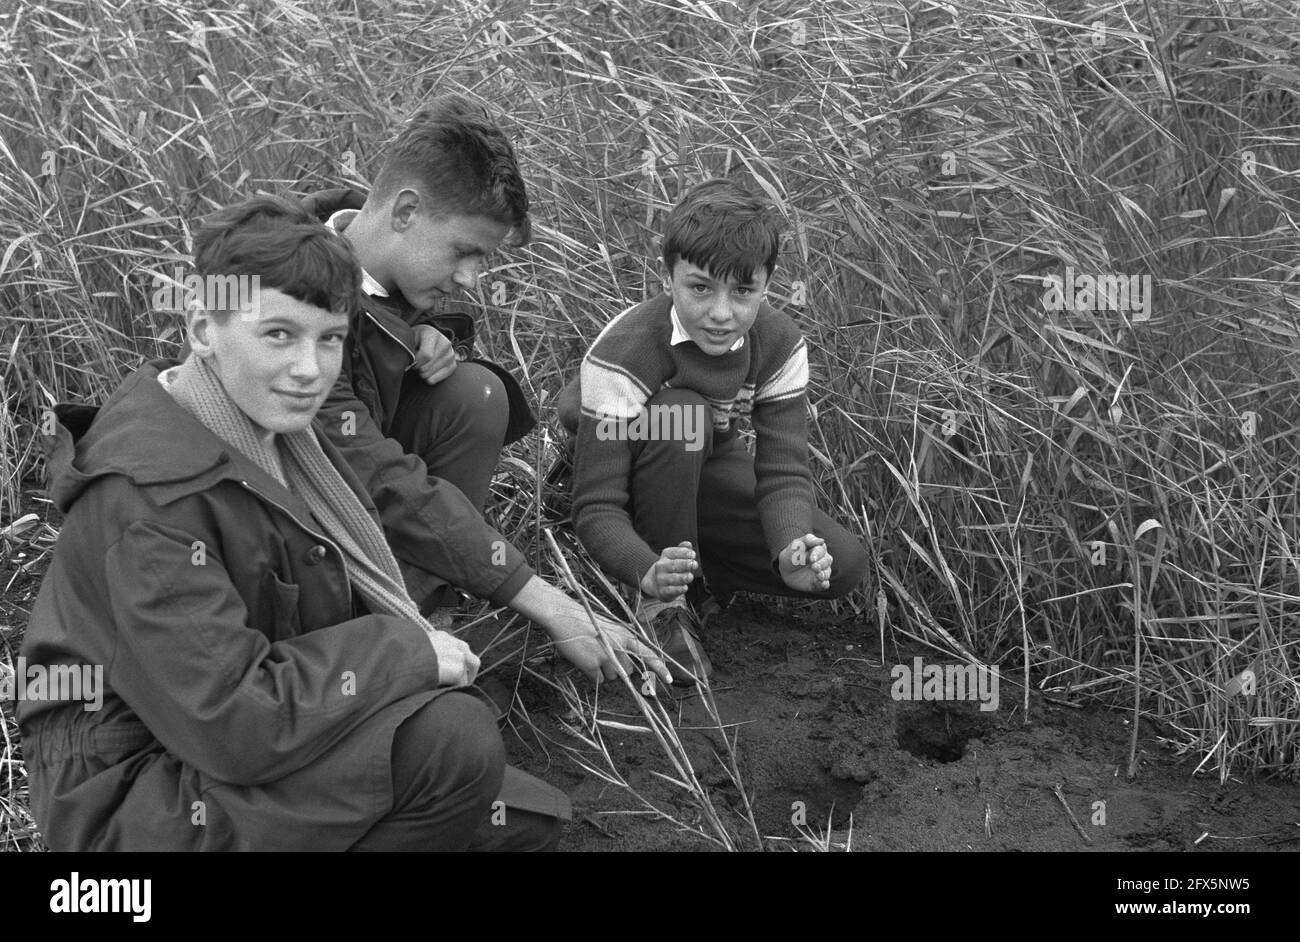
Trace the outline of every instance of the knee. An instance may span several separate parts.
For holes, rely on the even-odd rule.
[[[486,809],[499,793],[506,763],[504,746],[494,717],[485,704],[474,695],[452,690],[427,704],[399,729],[406,734],[400,746],[430,758],[438,773],[450,777],[445,790],[466,793],[472,797],[472,803]]]
[[[670,387],[666,387],[661,389],[647,400],[647,405],[657,404],[666,406],[699,407],[709,408],[708,400],[701,394],[691,389]]]
[[[438,700],[447,700],[451,715],[443,720],[444,735],[448,737],[450,747],[461,760],[461,777],[463,781],[474,786],[485,802],[490,804],[500,791],[506,762],[505,749],[496,720],[491,711],[478,697],[461,692],[443,694]]]
[[[504,384],[496,374],[484,366],[474,363],[460,363],[452,376],[443,382],[455,382],[449,391],[454,391],[461,425],[483,431],[484,436],[493,435],[503,439],[509,416],[509,402]]]
[[[706,398],[694,390],[665,387],[648,399],[640,415],[631,420],[627,428],[629,439],[637,455],[653,455],[658,460],[671,460],[689,465],[700,464],[711,455],[713,434],[712,407]]]
[[[460,363],[450,376],[430,387],[414,372],[409,372],[403,382],[401,400],[393,420],[399,441],[404,441],[409,449],[419,453],[424,450],[420,443],[429,440],[445,444],[449,436],[457,442],[490,444],[493,450],[499,450],[504,440],[510,414],[508,397],[504,384],[496,374],[480,364]]]

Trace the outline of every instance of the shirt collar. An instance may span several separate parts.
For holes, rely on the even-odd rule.
[[[672,331],[670,345],[674,346],[692,340],[684,329],[676,312],[675,305],[670,305],[670,317],[672,325]],[[728,350],[734,352],[740,349],[745,343],[745,336],[743,333]]]
[[[354,209],[343,209],[332,214],[325,223],[327,227],[337,232],[341,232],[353,219],[361,211]],[[362,267],[362,289],[368,295],[383,298],[391,297],[389,292]]]

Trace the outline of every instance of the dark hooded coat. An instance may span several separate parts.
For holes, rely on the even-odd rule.
[[[391,746],[395,727],[437,694],[438,660],[421,626],[400,617],[370,613],[350,590],[342,554],[300,499],[193,418],[159,384],[160,362],[143,366],[97,411],[62,411],[50,463],[52,500],[67,515],[29,622],[22,654],[29,665],[86,664],[103,666],[103,706],[87,711],[86,703],[25,699],[17,705],[32,805],[48,846],[56,850],[346,849],[392,809]],[[335,449],[318,434],[327,456],[378,523],[365,489]]]

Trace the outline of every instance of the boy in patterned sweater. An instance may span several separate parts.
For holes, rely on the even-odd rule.
[[[641,591],[638,616],[652,628],[661,647],[692,676],[675,666],[674,676],[687,683],[709,679],[711,667],[701,641],[700,611],[736,591],[814,598],[840,597],[856,587],[866,568],[866,554],[859,541],[815,506],[807,450],[807,347],[791,318],[763,301],[778,255],[781,222],[775,211],[734,181],[713,179],[692,188],[669,215],[663,235],[661,272],[667,292],[625,310],[603,329],[582,362],[578,381],[565,390],[559,404],[561,421],[577,435],[574,457],[573,516],[578,538],[604,570]],[[737,435],[737,420],[748,417],[756,435],[752,458]]]

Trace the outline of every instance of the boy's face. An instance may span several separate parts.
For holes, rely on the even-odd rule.
[[[496,250],[509,231],[506,225],[486,216],[434,215],[417,194],[410,190],[402,190],[396,199],[391,215],[391,237],[388,241],[387,268],[375,276],[386,289],[399,291],[416,310],[428,310],[441,298],[456,294],[458,289],[473,290],[481,273],[485,271],[487,256]]]
[[[191,345],[195,353],[206,358],[237,405],[261,429],[276,433],[289,433],[307,429],[331,389],[342,366],[343,342],[348,330],[348,318],[298,300],[272,288],[260,288],[253,310],[217,316],[200,309],[187,314]]]
[[[683,259],[677,259],[670,274],[661,264],[661,273],[668,282],[677,315],[690,339],[704,352],[713,356],[724,355],[750,329],[756,317],[768,283],[768,271],[759,267],[746,283],[733,278],[724,280],[713,277],[709,272]]]

